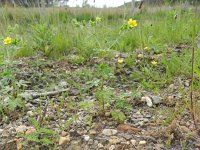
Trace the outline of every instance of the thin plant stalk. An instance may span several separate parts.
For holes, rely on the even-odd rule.
[[[192,75],[191,82],[190,95],[191,111],[192,117],[194,124],[194,125],[197,130],[196,115],[196,99],[195,101],[193,97],[193,93],[194,77],[194,73],[195,57],[195,47],[196,49],[195,44],[196,29],[196,25],[197,9],[197,0],[196,0],[195,5],[196,5],[195,8],[195,12],[193,22],[193,27],[192,42]]]
[[[141,44],[141,48],[144,49],[144,45],[143,36],[143,23],[142,25],[143,19],[143,10],[142,9],[143,5],[143,1],[142,0],[139,7],[141,16],[140,21],[140,34]]]
[[[102,103],[102,107],[104,113],[105,111],[105,103],[103,98]],[[102,77],[102,78],[101,90],[103,90],[104,82],[104,78]]]

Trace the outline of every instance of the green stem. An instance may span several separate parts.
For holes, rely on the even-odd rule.
[[[103,113],[105,110],[105,103],[103,98],[102,100],[102,107]],[[102,78],[101,91],[103,90],[104,80],[103,76]]]

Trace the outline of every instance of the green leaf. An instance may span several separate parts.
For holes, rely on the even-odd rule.
[[[32,126],[33,126],[37,129],[39,129],[39,124],[35,118],[30,118],[28,119]]]
[[[24,103],[21,98],[18,98],[14,99],[8,99],[7,103],[6,101],[6,106],[9,110],[13,111],[18,107],[23,107],[24,105]]]

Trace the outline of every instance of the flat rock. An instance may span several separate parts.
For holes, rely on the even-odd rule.
[[[62,131],[61,134],[62,137],[64,137],[68,135],[69,135],[69,133],[64,131]]]
[[[147,142],[144,140],[142,141],[141,142],[140,140],[139,145],[146,145]]]
[[[114,135],[118,133],[118,131],[114,129],[104,129],[102,132],[103,134],[109,136]]]
[[[68,137],[60,137],[59,141],[59,145],[69,144],[68,143],[70,142],[70,138]]]
[[[111,115],[111,112],[105,112],[105,116],[108,117],[112,116]]]
[[[98,145],[98,149],[104,148],[103,144],[99,143]]]
[[[133,138],[133,136],[129,134],[121,134],[121,136],[125,138],[127,140],[129,140]]]
[[[145,101],[148,107],[152,107],[153,105],[151,98],[147,96],[143,97],[142,96],[141,101],[144,102]]]
[[[113,136],[109,139],[109,143],[112,144],[116,144],[121,142],[121,141],[117,136]]]
[[[89,133],[91,135],[96,135],[98,133],[94,130],[90,130]]]
[[[16,127],[16,132],[19,133],[23,133],[27,130],[27,126],[23,125],[19,125],[21,126]]]
[[[156,104],[161,104],[162,102],[162,98],[158,96],[152,96],[152,100],[153,104],[158,105]]]

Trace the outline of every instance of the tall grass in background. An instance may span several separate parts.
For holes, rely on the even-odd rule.
[[[44,10],[39,8],[1,8],[0,11],[1,14],[0,19],[0,31],[2,38],[7,36],[10,34],[8,28],[17,25],[19,26],[15,32],[20,38],[22,44],[17,54],[20,57],[32,55],[39,50],[45,55],[49,57],[53,56],[54,57],[67,56],[73,49],[85,57],[90,57],[94,55],[98,49],[107,49],[120,51],[133,52],[140,47],[141,40],[139,30],[134,30],[133,32],[129,32],[118,37],[119,32],[122,25],[125,22],[130,18],[134,18],[140,23],[141,14],[137,13],[133,14],[130,9],[116,8],[111,9],[77,8],[45,8]],[[143,14],[143,38],[145,46],[153,48],[157,51],[163,51],[168,46],[176,45],[180,43],[187,43],[191,42],[192,30],[191,24],[192,20],[192,14],[193,8],[183,9],[179,7],[174,8],[168,7],[162,7],[166,9],[155,8],[147,9]],[[103,18],[102,25],[95,28],[95,38],[90,35],[90,29],[75,28],[72,23],[72,19],[76,19],[78,21],[87,21],[94,20],[97,15]],[[200,19],[198,17],[197,24],[200,24]],[[177,15],[177,20],[173,17]],[[199,25],[197,29],[199,32]],[[30,53],[26,52],[30,50]],[[89,52],[92,55],[88,55]]]

